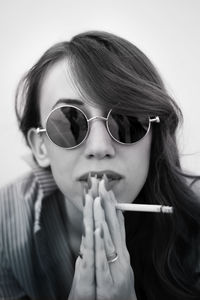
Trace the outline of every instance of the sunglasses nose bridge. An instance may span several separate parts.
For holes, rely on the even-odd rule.
[[[90,128],[90,125],[89,125],[91,121],[93,121],[99,119],[105,121],[106,125],[106,129],[109,135],[112,137],[112,136],[108,127],[108,123],[109,113],[107,117],[99,116],[95,116],[89,119],[87,119],[88,125],[88,129],[87,136],[88,136]]]
[[[90,119],[87,119],[88,125],[88,130],[90,130],[90,122],[96,120],[100,119],[101,120],[106,122],[106,128],[108,132],[107,125],[108,115],[107,117],[99,116],[93,116],[95,117],[91,117]]]
[[[108,119],[104,117],[94,116],[96,117],[93,117],[88,120],[88,124],[92,121],[94,121],[98,119],[102,120],[104,122],[96,122],[92,123],[92,126],[88,126],[87,137],[86,135],[85,142],[86,140],[85,147],[85,154],[87,158],[96,158],[101,159],[105,157],[113,157],[115,154],[115,149],[113,146],[112,140],[106,125],[106,124],[103,123]]]
[[[106,121],[107,121],[108,117],[104,118],[106,117],[99,116],[95,116],[91,118],[86,121],[90,122],[94,120],[99,119]]]

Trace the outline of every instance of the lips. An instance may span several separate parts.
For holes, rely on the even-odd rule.
[[[101,179],[105,173],[106,177],[107,176],[108,181],[113,181],[120,180],[124,177],[122,175],[116,172],[109,170],[104,170],[102,171],[92,171],[85,173],[78,178],[78,181],[87,181],[89,176],[94,177],[96,176],[98,179]]]

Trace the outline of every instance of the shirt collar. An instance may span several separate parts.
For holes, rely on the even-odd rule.
[[[38,166],[36,166],[33,168],[33,172],[35,176],[40,188],[42,192],[44,197],[48,196],[54,192],[54,191],[58,189],[58,187],[55,181],[50,168],[42,168]]]
[[[56,183],[52,174],[51,168],[43,168],[39,166],[33,158],[33,157],[32,153],[27,153],[22,156],[22,159],[28,164],[32,171],[34,175],[39,186],[39,189],[43,197],[45,197],[49,195],[59,188],[58,187]]]
[[[42,204],[44,199],[51,195],[54,191],[58,190],[58,188],[53,177],[51,170],[50,170],[46,168],[42,168],[36,165],[32,168],[32,169],[38,185],[39,187],[36,201],[34,205],[34,232],[35,234],[40,231],[41,227],[41,220]]]

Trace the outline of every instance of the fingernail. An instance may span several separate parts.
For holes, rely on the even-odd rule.
[[[91,188],[92,184],[91,177],[91,173],[88,174],[87,182],[88,186],[88,190]]]
[[[108,187],[108,178],[106,174],[104,172],[103,178],[104,182],[104,186],[107,191],[109,190]]]
[[[95,177],[91,177],[91,181],[92,183],[91,190],[90,188],[93,198],[96,198],[98,195],[98,188],[99,182],[97,178],[97,176],[93,176]]]

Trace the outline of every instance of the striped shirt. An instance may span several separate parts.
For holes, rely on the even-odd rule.
[[[57,187],[50,171],[37,167],[32,172],[12,183],[0,190],[0,300],[13,299],[19,299],[25,297],[40,300],[67,299],[72,283],[74,271],[74,266],[72,254],[68,243],[67,236],[66,213],[64,207],[63,196]]]
[[[32,172],[12,183],[0,190],[0,300],[32,299],[43,300],[67,300],[71,288],[74,271],[74,258],[71,252],[67,238],[67,229],[64,199],[55,182],[51,173],[47,170],[36,167]],[[197,265],[196,271],[199,279],[200,269],[200,264]],[[199,193],[199,183],[194,190]],[[165,294],[162,299],[166,299]]]

